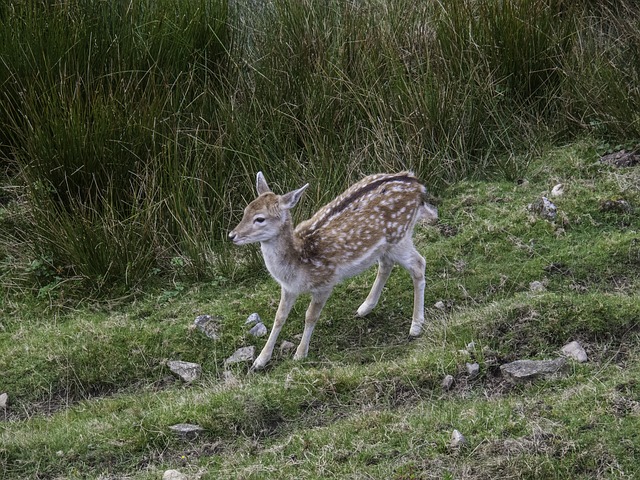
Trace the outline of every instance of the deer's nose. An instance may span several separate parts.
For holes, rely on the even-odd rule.
[[[235,231],[231,231],[233,232],[230,232],[228,236],[229,236],[229,239],[233,241],[236,237],[237,233],[236,235]]]

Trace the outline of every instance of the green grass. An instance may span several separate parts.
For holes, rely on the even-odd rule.
[[[520,181],[464,181],[441,193],[440,224],[416,229],[416,244],[427,260],[428,283],[425,300],[428,323],[421,339],[408,341],[412,291],[410,278],[400,270],[394,271],[377,308],[366,319],[353,316],[374,278],[373,270],[339,286],[329,300],[313,337],[308,360],[297,363],[277,351],[266,371],[249,376],[247,364],[229,368],[233,378],[225,378],[223,362],[239,346],[254,345],[260,349],[266,340],[249,337],[243,320],[256,310],[270,327],[277,307],[278,285],[260,270],[237,284],[222,278],[206,282],[160,281],[143,295],[107,303],[70,303],[49,295],[5,294],[0,315],[0,389],[10,395],[0,434],[1,478],[158,478],[165,469],[176,468],[194,478],[376,478],[409,479],[450,478],[633,478],[640,475],[635,457],[640,445],[637,430],[640,401],[638,385],[640,330],[638,217],[601,209],[603,200],[622,197],[634,207],[639,204],[638,167],[618,169],[597,163],[596,141],[584,140],[569,146],[550,148],[533,160]],[[564,377],[515,386],[501,378],[499,365],[511,360],[552,358],[570,340],[578,340],[587,348],[589,363],[570,364]],[[565,183],[565,194],[556,200],[559,218],[553,223],[536,217],[526,207],[558,182]],[[203,376],[188,386],[173,378],[164,363],[171,358],[202,363]],[[205,313],[218,316],[221,338],[214,342],[190,327],[196,315]],[[306,305],[297,304],[280,337],[297,343]],[[205,429],[197,439],[180,440],[167,427],[177,423],[196,423]],[[463,433],[468,442],[459,450],[448,447],[453,428]],[[469,379],[464,363],[478,361],[481,374]],[[454,375],[454,387],[446,393],[439,385],[446,374]],[[543,281],[546,291],[530,292],[529,282]],[[440,299],[448,306],[445,312],[432,306]],[[464,351],[473,340],[476,349]]]

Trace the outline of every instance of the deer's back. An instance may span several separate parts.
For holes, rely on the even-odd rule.
[[[406,172],[396,174],[382,174],[369,176],[358,182],[321,209],[309,219],[299,224],[295,231],[302,244],[303,257],[312,263],[323,264],[330,263],[337,264],[356,261],[363,255],[370,255],[373,250],[380,249],[399,242],[408,235],[412,235],[412,231],[424,201],[426,189],[413,174]]]

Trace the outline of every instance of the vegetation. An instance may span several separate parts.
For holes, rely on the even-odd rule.
[[[84,2],[12,2],[0,7],[0,165],[4,166],[3,203],[15,201],[25,208],[3,222],[2,285],[23,290],[36,284],[59,296],[113,296],[131,292],[159,274],[200,280],[220,275],[236,279],[257,267],[252,254],[243,269],[224,241],[244,201],[252,196],[252,177],[260,168],[284,190],[311,181],[308,206],[320,205],[368,172],[413,169],[437,194],[462,179],[498,176],[517,178],[543,146],[589,132],[612,145],[634,143],[640,136],[639,16],[634,2],[546,2],[542,0],[421,2],[406,1],[229,3],[225,0],[115,2],[95,0]]]
[[[262,346],[265,340],[250,336],[243,320],[256,310],[270,328],[278,301],[278,285],[264,274],[236,284],[217,281],[158,286],[133,301],[70,310],[42,309],[42,300],[11,297],[0,315],[0,366],[2,389],[10,393],[0,440],[0,461],[5,478],[158,478],[164,469],[176,468],[194,478],[308,478],[491,478],[499,473],[507,478],[635,478],[640,472],[634,458],[640,444],[636,427],[640,401],[638,386],[640,255],[638,215],[602,208],[611,199],[640,203],[640,166],[620,169],[596,162],[596,143],[584,140],[572,146],[550,149],[532,160],[521,181],[461,181],[442,195],[440,225],[418,228],[415,242],[428,260],[427,328],[420,340],[407,341],[412,305],[412,284],[408,275],[396,269],[377,308],[363,320],[353,315],[374,279],[374,270],[337,288],[322,315],[307,360],[295,363],[287,354],[276,354],[266,372],[248,376],[249,363],[225,368],[223,361],[242,345]],[[527,385],[510,385],[500,374],[499,365],[518,358],[552,358],[570,340],[580,340],[590,356],[587,364],[571,364],[563,378]],[[527,207],[559,181],[565,184],[565,195],[553,199],[559,209],[556,221],[542,219]],[[165,361],[178,359],[202,364],[203,377],[189,385],[171,377]],[[197,314],[215,315],[221,336],[216,342],[190,327]],[[305,305],[298,303],[280,337],[294,342],[301,331]],[[179,439],[168,428],[177,423],[196,423],[205,429],[195,440]],[[467,445],[457,450],[447,447],[453,428],[467,437]],[[464,362],[479,362],[481,375],[469,379]],[[445,392],[440,385],[447,373],[455,377],[454,389]],[[532,293],[528,284],[536,280],[545,284],[545,291]],[[442,300],[445,311],[432,306]]]
[[[158,478],[165,469],[176,468],[195,478],[565,478],[633,478],[639,476],[637,419],[640,412],[639,374],[640,166],[619,168],[597,161],[604,154],[640,144],[640,11],[626,0],[558,2],[532,0],[420,2],[373,0],[358,2],[165,0],[130,2],[6,2],[0,10],[0,392],[8,392],[8,407],[0,410],[0,478]],[[225,367],[224,360],[239,347],[265,343],[247,334],[243,319],[256,310],[271,328],[279,287],[265,274],[257,249],[230,247],[223,241],[253,193],[254,172],[264,170],[276,190],[312,183],[295,214],[302,219],[364,173],[413,169],[439,198],[440,223],[416,230],[416,244],[427,260],[427,329],[419,340],[407,342],[412,292],[410,277],[395,271],[376,310],[365,319],[351,318],[374,278],[373,270],[338,287],[329,301],[312,340],[309,359],[298,363],[281,353],[262,374],[246,375],[248,365]],[[563,377],[530,385],[511,385],[500,376],[499,364],[520,358],[551,358],[570,340],[578,340],[586,347],[590,362],[571,365]],[[201,363],[203,376],[188,386],[171,377],[165,364],[173,358]],[[559,183],[565,184],[555,220],[545,220],[528,208]],[[196,314],[215,315],[221,337],[215,342],[191,327]],[[196,423],[205,429],[196,439],[180,439],[167,428],[175,423]],[[305,305],[296,306],[280,337],[295,342]],[[448,446],[454,428],[468,439],[460,449]],[[469,379],[464,363],[478,361],[481,375]],[[447,373],[455,377],[453,390],[442,391],[441,381]],[[545,291],[531,292],[530,282],[541,281]]]

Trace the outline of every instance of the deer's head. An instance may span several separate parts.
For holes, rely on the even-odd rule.
[[[297,204],[309,184],[283,195],[277,195],[270,190],[262,172],[258,172],[256,182],[257,198],[246,206],[242,220],[229,234],[229,238],[237,245],[259,242],[266,242],[280,235],[284,225],[290,221],[289,211]]]

